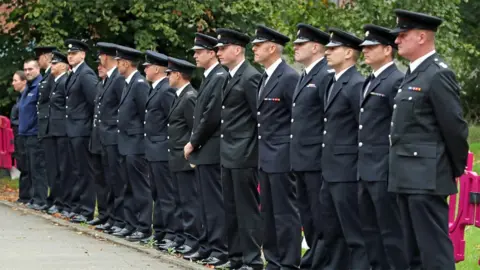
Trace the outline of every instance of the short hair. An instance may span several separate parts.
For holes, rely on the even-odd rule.
[[[28,59],[24,61],[24,65],[25,64],[33,62],[35,67],[38,68],[40,68],[38,61],[34,59]]]
[[[18,70],[13,74],[16,75],[21,79],[19,80],[23,81],[27,80],[27,78],[24,72],[25,71],[19,70]]]
[[[185,80],[190,81],[191,81],[192,77],[192,75],[190,75],[183,73],[180,72],[181,77]]]
[[[274,44],[276,45],[276,49],[280,55],[282,55],[284,50],[284,46],[283,46],[279,44]]]

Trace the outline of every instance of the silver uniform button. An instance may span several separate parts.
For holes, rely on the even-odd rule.
[[[170,149],[168,149],[168,152],[170,152]]]
[[[144,133],[144,137],[148,136],[146,135],[148,134]]]
[[[119,120],[117,118],[116,122],[119,123]]]
[[[361,147],[363,146],[363,143],[361,142],[359,142],[358,146]]]
[[[408,100],[412,100],[412,97],[409,97]]]
[[[222,133],[220,137],[223,138],[223,134]]]
[[[225,109],[225,106],[222,106],[222,109]]]
[[[117,133],[120,133],[120,130],[117,130]]]
[[[325,146],[325,143],[322,143],[322,148],[326,147]]]
[[[167,139],[169,139],[169,136],[167,136]]]
[[[293,103],[293,107],[297,106],[295,105],[297,104]]]
[[[102,120],[98,120],[99,124],[101,121]]]
[[[293,134],[290,134],[290,138],[292,139],[293,138]]]
[[[259,134],[258,139],[261,139],[261,135],[260,136]]]
[[[396,109],[397,107],[397,105],[395,103],[393,106],[393,109]]]
[[[66,118],[68,118],[68,115],[66,115]]]
[[[167,127],[169,127],[169,124],[167,124]]]
[[[65,106],[66,109],[68,109],[68,106]]]
[[[359,125],[359,130],[362,130],[363,126],[361,125]]]
[[[394,122],[392,120],[391,125],[392,128],[394,126]]]
[[[361,108],[360,111],[361,112],[363,113],[364,112],[364,108]]]
[[[260,115],[261,114],[259,110],[257,113],[257,115]]]
[[[416,156],[419,154],[416,152],[413,153],[415,157]]]
[[[257,127],[260,127],[262,125],[259,123],[258,122]]]
[[[295,122],[294,121],[293,117],[291,120],[291,123]]]
[[[146,122],[146,121],[143,122],[145,126]],[[118,123],[118,120],[117,121]]]
[[[223,118],[221,121],[222,125],[224,122]]]
[[[145,110],[145,113],[149,112],[147,111],[149,110]]]
[[[327,132],[325,129],[323,132],[324,135],[328,133]]]
[[[327,118],[324,118],[324,122],[327,122]]]
[[[402,92],[402,89],[400,89],[397,91],[398,93]]]

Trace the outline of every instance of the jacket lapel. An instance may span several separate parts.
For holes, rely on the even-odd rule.
[[[67,81],[67,91],[65,92],[69,93],[71,87],[75,82],[77,80],[78,76],[83,68],[83,67],[85,64],[86,63],[81,63],[83,64],[80,64],[76,71],[76,72],[73,73],[73,70],[71,75]]]
[[[368,99],[370,93],[374,91],[381,83],[384,80],[395,70],[396,70],[396,66],[397,65],[393,64],[390,66],[381,73],[378,78],[373,79],[369,88],[365,94],[362,91],[361,102],[362,106],[366,99]],[[362,90],[363,90],[366,86],[365,84],[364,87]],[[367,84],[367,82],[364,83]]]
[[[137,71],[131,79],[129,84],[124,87],[119,105],[121,105],[124,101],[132,87],[133,83],[139,75],[140,73]]]
[[[294,92],[293,100],[297,100],[296,99],[299,94],[305,87],[321,69],[326,66],[326,60],[325,58],[320,61],[320,62],[316,64],[313,68],[302,81],[303,82],[298,82]],[[321,87],[319,86],[318,86],[316,87]]]
[[[426,59],[412,72],[408,75],[406,75],[399,88],[402,88],[403,86],[411,81],[412,81],[417,77],[419,73],[423,72],[433,61],[434,58],[439,56],[436,53]]]
[[[325,111],[327,111],[330,106],[335,98],[342,89],[345,83],[346,84],[347,84],[353,71],[356,71],[356,67],[352,67],[346,71],[335,84],[330,94],[330,99],[328,99],[328,91],[325,91],[325,99],[327,102],[325,107]],[[333,81],[333,76],[332,79]]]
[[[168,83],[168,79],[166,76],[162,81],[157,84],[155,88],[151,88],[150,92],[148,96],[146,104],[148,104],[150,100],[154,97],[165,83],[169,84]]]
[[[116,76],[118,72],[117,68],[115,68],[115,69],[112,73],[110,77],[108,79],[106,85],[103,86],[105,87],[103,88],[108,89],[116,77]]]
[[[167,117],[168,120],[169,118],[172,113],[179,104],[182,98],[185,94],[188,90],[189,91],[192,86],[189,84],[188,86],[183,89],[181,93],[175,100],[171,108]],[[176,93],[175,94],[176,96]]]
[[[275,87],[278,83],[279,82],[279,78],[283,73],[285,63],[282,59],[282,61],[272,74],[270,79],[268,79],[267,83],[264,88],[260,97],[260,94],[257,103],[257,108],[261,107],[260,106],[263,102],[265,98]],[[262,86],[259,86],[259,90],[260,88]]]
[[[235,86],[240,79],[244,71],[249,64],[246,60],[244,62],[239,68],[234,75],[233,78],[231,78],[224,90],[222,101],[224,100],[229,93],[231,89]]]

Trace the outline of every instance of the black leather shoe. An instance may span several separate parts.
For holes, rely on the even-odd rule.
[[[50,207],[47,211],[47,213],[51,215],[55,214],[60,213],[60,209],[56,206],[54,205]]]
[[[118,237],[123,238],[127,236],[132,234],[133,232],[133,230],[129,230],[125,228],[124,228],[119,231],[112,233],[113,236],[117,236]]]
[[[32,208],[31,209],[38,211],[42,211],[48,209],[48,207],[45,203],[44,205],[33,204]]]
[[[194,262],[201,261],[202,265],[204,260],[208,258],[209,258],[206,254],[202,254],[198,251],[193,253],[185,255],[183,258],[187,260],[190,260]]]
[[[174,241],[167,239],[163,239],[162,242],[164,242],[156,246],[159,250],[161,250],[165,251],[170,249],[174,249],[180,246]]]
[[[225,259],[214,257],[208,257],[208,258],[202,261],[202,264],[208,265],[210,266],[219,267],[219,269],[230,267],[230,264],[227,259]]]
[[[94,226],[103,224],[107,221],[106,220],[102,220],[98,218],[96,218],[86,223],[89,224],[87,225]]]
[[[158,241],[152,234],[151,236],[142,240],[140,240],[140,244],[146,245],[150,243],[153,243],[153,245],[158,245],[156,244],[161,242],[162,241]]]
[[[90,220],[86,217],[82,215],[77,215],[73,217],[70,221],[70,222],[75,223],[85,223],[89,221]]]
[[[175,248],[174,252],[177,253],[184,255],[190,253],[194,252],[193,248],[189,246],[184,244],[177,248]]]
[[[68,212],[66,216],[65,214],[65,217],[70,219],[74,218],[77,214],[73,212],[69,212],[69,214]]]
[[[107,222],[107,223],[97,225],[95,228],[95,230],[103,231],[111,228],[112,226],[112,224],[111,224]]]
[[[112,226],[112,227],[103,231],[104,233],[111,234],[120,232],[123,228],[121,228],[116,226]]]
[[[126,236],[126,240],[132,242],[137,242],[148,238],[151,235],[147,234],[143,233],[144,232],[135,231],[135,232],[128,236]]]

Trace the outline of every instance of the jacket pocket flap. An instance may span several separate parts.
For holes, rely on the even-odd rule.
[[[433,146],[427,145],[418,145],[408,144],[404,144],[402,145],[398,145],[396,148],[395,153],[400,156],[419,157],[432,158],[436,158],[436,146],[432,145]]]
[[[165,141],[167,138],[167,136],[165,135],[159,135],[157,136],[150,136],[150,141],[155,142],[161,141]]]
[[[271,137],[270,141],[271,141],[272,144],[281,144],[290,142],[290,136],[286,135],[284,136],[277,136]]]
[[[358,151],[358,149],[356,145],[337,145],[335,146],[334,147],[334,154],[356,154]]]
[[[300,138],[299,143],[299,144],[304,145],[314,145],[319,144],[323,142],[323,138],[321,137],[313,137],[309,138]]]
[[[128,135],[132,135],[139,134],[143,133],[143,128],[131,128],[126,130],[128,131],[126,132]]]

